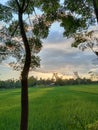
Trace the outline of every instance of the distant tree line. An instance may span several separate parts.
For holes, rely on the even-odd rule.
[[[39,85],[43,86],[42,85],[47,87],[48,86],[61,86],[70,85],[74,85],[87,84],[97,84],[98,82],[98,81],[93,81],[90,79],[85,78],[81,79],[83,78],[72,79],[74,78],[70,79],[64,79],[60,78],[54,81],[53,79],[45,79],[47,80],[40,78],[40,79],[36,81],[38,82],[35,82],[37,86],[41,86]],[[31,86],[33,86],[32,83]],[[33,81],[33,83],[34,83],[34,82]]]
[[[32,77],[29,78],[29,87],[41,87],[56,86],[60,86],[69,85],[73,85],[88,84],[98,84],[98,81],[93,81],[90,79],[85,78],[81,78],[73,79],[74,78],[70,79],[65,79],[59,78],[55,80],[51,78],[50,80],[49,78],[47,79],[40,78],[39,80],[36,76],[36,78],[32,76]],[[10,80],[0,81],[0,88],[6,89],[13,88],[20,88],[21,86],[20,80],[8,79]]]
[[[8,89],[11,88],[20,88],[20,81],[19,80],[9,79],[10,80],[6,80],[4,81],[0,80],[0,88]]]

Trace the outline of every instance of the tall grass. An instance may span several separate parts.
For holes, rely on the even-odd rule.
[[[98,86],[96,85],[84,85],[80,86],[71,86],[61,87],[41,88],[30,88],[29,91],[29,130],[81,130],[88,129],[85,127],[97,121],[98,121]],[[4,90],[0,91],[0,130],[19,130],[20,114],[20,90],[18,89],[15,89],[11,90]]]

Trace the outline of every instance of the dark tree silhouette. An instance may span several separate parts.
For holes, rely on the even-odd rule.
[[[55,18],[56,17],[52,18],[52,14],[55,14],[59,6],[59,1],[57,0],[53,0],[55,1],[50,0],[49,2],[47,1],[41,0],[43,1],[25,0],[8,0],[8,2],[4,5],[0,4],[0,20],[5,22],[10,26],[7,26],[1,29],[0,32],[0,40],[6,44],[0,45],[0,61],[4,60],[10,57],[14,57],[16,60],[13,61],[15,62],[11,62],[10,65],[14,67],[14,69],[20,70],[18,69],[22,68],[21,77],[21,117],[20,130],[27,130],[28,128],[28,76],[30,68],[34,68],[39,66],[40,59],[39,58],[36,54],[37,53],[41,50],[42,45],[41,44],[41,38],[46,38],[48,35],[48,30],[52,20],[53,22]],[[47,12],[44,14],[40,15],[40,16],[36,14],[36,10],[35,7],[40,9],[44,12]],[[13,18],[14,14],[18,15],[18,19],[17,20],[13,20],[16,18]],[[30,14],[34,16],[35,17],[34,20],[31,21],[30,16]],[[30,20],[26,21],[24,19],[24,15],[29,17],[27,18]],[[53,7],[52,9],[50,8]]]

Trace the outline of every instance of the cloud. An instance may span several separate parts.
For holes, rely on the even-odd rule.
[[[62,32],[63,34],[63,29],[61,29],[61,31],[59,26],[58,29],[56,24],[56,30],[52,30],[52,28],[49,36],[45,41],[44,39],[43,48],[41,52],[40,51],[41,62],[41,66],[40,71],[47,72],[52,72],[67,73],[71,73],[71,74],[75,71],[77,71],[82,74],[87,73],[92,68],[96,68],[98,67],[93,64],[93,59],[97,58],[96,57],[94,53],[88,50],[83,52],[80,50],[76,48],[72,48],[71,45],[71,44],[73,41],[73,39],[72,38],[68,39],[63,37]]]
[[[87,50],[83,52],[77,48],[72,48],[71,45],[72,41],[73,43],[73,39],[72,38],[68,39],[65,37],[63,37],[63,28],[60,28],[59,24],[56,21],[56,23],[52,25],[50,31],[49,35],[47,39],[43,40],[43,47],[39,55],[41,59],[41,67],[34,71],[29,74],[32,75],[40,77],[52,77],[52,73],[55,72],[61,73],[68,76],[74,74],[72,73],[77,71],[80,74],[78,75],[82,75],[86,74],[91,70],[97,71],[98,69],[98,62],[95,54],[89,50]],[[11,75],[9,76],[14,77],[14,75],[18,75],[16,76],[19,77],[20,73],[13,73],[13,71],[9,69],[7,65],[7,69],[3,68],[3,65],[0,70],[2,74],[0,77],[6,78],[7,77],[8,79],[9,72]],[[3,72],[4,72],[4,76],[3,77]],[[2,70],[5,70],[5,73],[4,71]]]
[[[0,67],[0,80],[13,79],[11,78],[18,79],[20,76],[20,72],[16,71],[12,71],[14,70],[11,68],[6,64],[1,64]]]

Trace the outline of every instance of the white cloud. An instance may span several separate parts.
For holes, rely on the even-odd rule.
[[[58,29],[56,24],[56,30],[52,30],[52,28],[49,36],[45,41],[44,39],[43,48],[41,52],[40,51],[41,61],[41,66],[40,70],[44,72],[53,72],[68,73],[72,74],[75,71],[77,71],[82,74],[87,73],[92,68],[96,68],[98,67],[93,64],[93,59],[97,58],[96,57],[94,53],[89,50],[83,52],[80,50],[76,48],[72,48],[71,45],[72,41],[73,43],[73,39],[67,39],[63,37],[62,32],[63,34],[63,30],[62,28],[59,32],[58,30],[60,29],[58,26]]]

